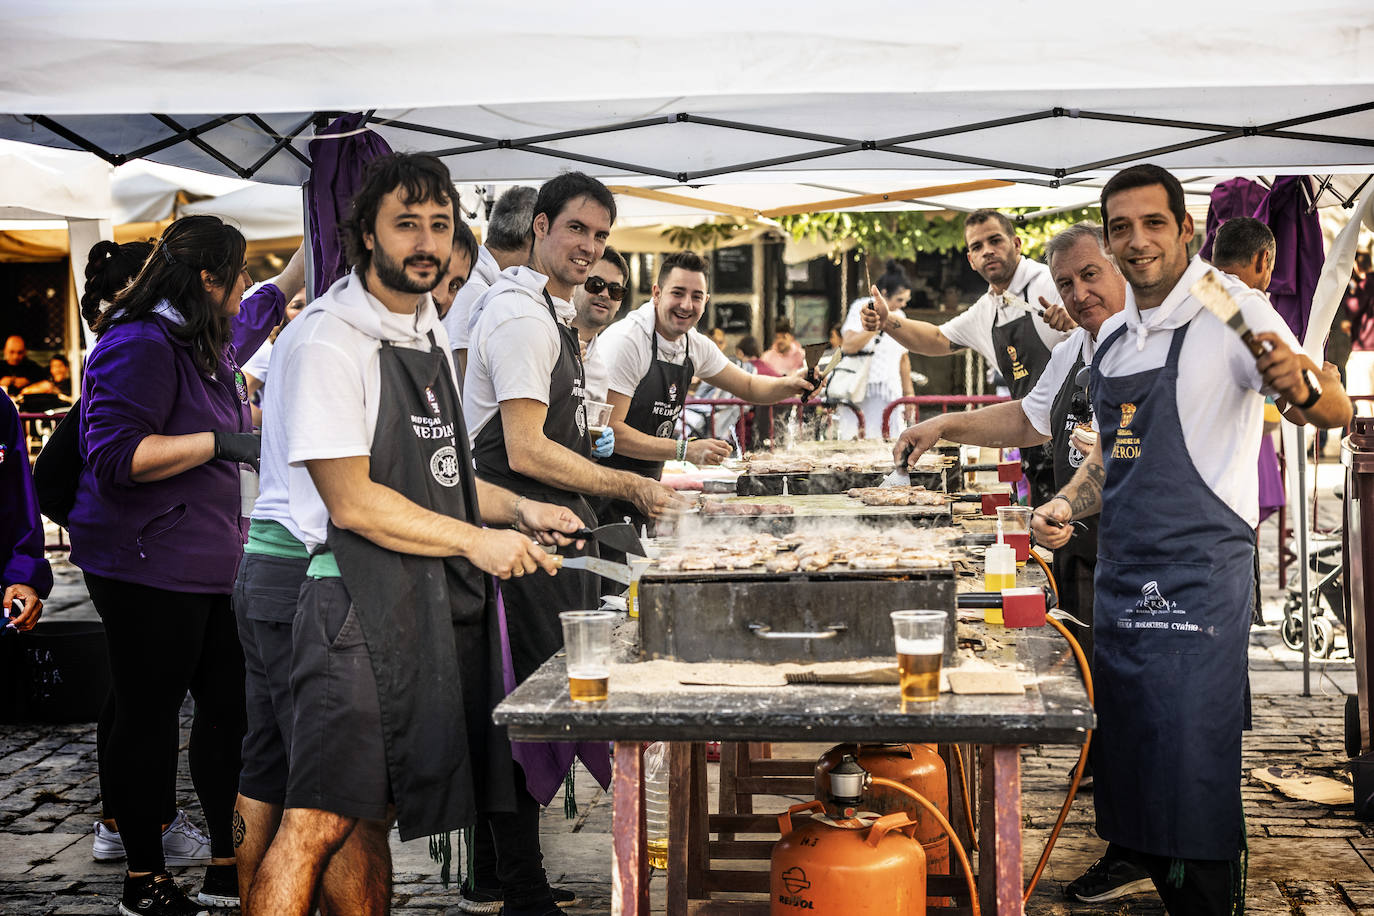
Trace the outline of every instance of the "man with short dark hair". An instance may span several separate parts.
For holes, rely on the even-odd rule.
[[[484,243],[478,250],[469,278],[453,298],[451,307],[444,317],[444,325],[456,355],[460,382],[465,377],[471,333],[481,312],[474,308],[502,271],[511,267],[526,265],[531,250],[533,209],[538,190],[528,186],[514,186],[504,192],[492,208],[486,229]]]
[[[891,310],[879,292],[863,312],[865,330],[883,330],[914,353],[930,356],[945,356],[965,347],[973,349],[1000,372],[1014,400],[1025,396],[1035,385],[1049,360],[1050,352],[1066,338],[1074,325],[1064,312],[1047,267],[1021,255],[1022,242],[1009,219],[998,211],[983,209],[966,216],[964,230],[969,264],[988,282],[988,290],[972,307],[938,326],[924,321],[907,319],[897,310]],[[1021,450],[1034,504],[1044,500],[1052,490],[1052,467],[1040,447]]]
[[[782,317],[775,325],[773,344],[761,359],[780,375],[784,375],[795,372],[805,367],[805,357],[802,349],[797,343],[791,322]]]
[[[1234,217],[1223,224],[1218,231],[1213,244],[1212,263],[1218,268],[1235,276],[1252,289],[1263,291],[1268,289],[1274,271],[1276,254],[1276,240],[1268,226],[1260,220],[1249,217]]]
[[[707,261],[695,252],[681,251],[664,257],[650,300],[604,334],[601,345],[610,370],[609,391],[617,453],[606,463],[659,480],[665,461],[675,459],[702,465],[717,464],[735,450],[727,442],[712,438],[691,440],[676,431],[693,377],[755,404],[771,404],[813,389],[801,374],[772,377],[749,374],[732,364],[714,343],[696,329],[707,304]],[[628,515],[636,526],[648,522],[644,515],[622,501],[603,512],[603,520],[620,520]]]
[[[629,273],[625,259],[613,247],[607,246],[602,256],[590,270],[586,281],[575,290],[573,301],[576,311],[572,324],[577,331],[582,348],[586,374],[586,390],[589,399],[606,403],[608,371],[599,346],[599,335],[613,323],[627,293]],[[602,449],[597,442],[597,452]]]
[[[1037,539],[1054,550],[1069,539],[1072,520],[1101,512],[1094,606],[1097,731],[1093,734],[1097,830],[1112,846],[1110,857],[1128,859],[1147,870],[1170,914],[1229,914],[1242,907],[1244,827],[1239,778],[1252,587],[1252,560],[1258,511],[1256,469],[1266,391],[1284,400],[1290,420],[1329,427],[1348,421],[1351,407],[1339,385],[1321,378],[1282,319],[1261,295],[1186,252],[1195,231],[1177,178],[1158,166],[1140,164],[1109,179],[1100,197],[1108,244],[1129,285],[1125,309],[1102,326],[1088,384],[1099,439],[1074,478],[1033,515]],[[1264,352],[1257,359],[1237,333],[1206,309],[1190,290],[1210,273],[1230,295]]]
[[[483,296],[472,335],[464,395],[478,477],[520,495],[565,507],[590,527],[597,523],[587,497],[608,496],[631,500],[645,515],[660,516],[677,511],[682,503],[673,491],[656,482],[591,462],[585,406],[585,374],[574,319],[573,295],[602,257],[615,216],[615,199],[605,185],[579,172],[566,172],[540,187],[533,209],[533,242],[528,264],[506,269]],[[556,794],[576,751],[603,785],[609,785],[609,759],[605,742],[548,746],[548,755],[535,754],[527,745],[517,745],[517,813],[491,817],[501,892],[507,916],[545,916],[559,913],[542,864],[538,832],[540,807]],[[515,682],[522,682],[563,646],[559,612],[597,606],[601,585],[594,575],[569,570],[555,579],[537,573],[502,584]],[[584,552],[595,555],[595,543]]]
[[[284,481],[286,513],[269,534],[275,545],[309,561],[292,623],[289,765],[280,827],[259,869],[245,912],[274,916],[307,916],[320,893],[321,875],[346,859],[353,873],[322,889],[328,912],[379,914],[389,910],[390,859],[386,831],[394,813],[402,840],[470,826],[479,814],[513,809],[509,747],[489,719],[500,692],[500,636],[489,578],[552,573],[557,565],[536,541],[565,544],[581,523],[562,507],[537,502],[474,479],[448,343],[429,293],[447,269],[458,197],[443,163],[425,155],[392,155],[371,163],[344,229],[352,270],[305,310],[279,337],[264,415],[264,469]],[[338,855],[350,843],[359,844],[354,856]],[[342,900],[330,890],[349,889]]]

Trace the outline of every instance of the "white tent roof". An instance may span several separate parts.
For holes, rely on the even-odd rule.
[[[42,148],[0,140],[0,221],[21,220],[109,219],[113,211],[108,166],[89,154]]]
[[[397,149],[441,151],[458,181],[537,181],[571,165],[620,184],[726,182],[873,183],[904,189],[980,176],[1059,184],[1104,176],[1127,162],[1150,160],[1192,176],[1277,172],[1369,172],[1374,159],[1374,6],[1363,0],[1185,2],[1164,0],[1129,12],[1079,0],[1047,4],[992,0],[977,7],[856,1],[842,7],[704,0],[677,14],[643,3],[423,4],[389,12],[369,0],[305,0],[273,6],[270,17],[251,16],[240,0],[142,0],[137,9],[83,0],[9,0],[0,10],[6,66],[0,97],[0,137],[89,149],[116,162],[135,157],[295,185],[306,175],[305,144],[315,114],[371,110],[373,126]]]

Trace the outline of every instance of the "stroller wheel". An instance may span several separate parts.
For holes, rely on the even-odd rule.
[[[1334,642],[1334,628],[1330,619],[1324,616],[1312,619],[1312,634],[1311,655],[1318,658],[1326,658],[1330,656]]]
[[[1294,651],[1301,651],[1304,643],[1304,638],[1301,615],[1290,608],[1285,607],[1284,616],[1279,628],[1281,638],[1285,646]]]

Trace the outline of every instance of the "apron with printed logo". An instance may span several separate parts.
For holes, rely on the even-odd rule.
[[[1242,849],[1241,751],[1255,532],[1205,483],[1189,456],[1177,409],[1178,359],[1189,326],[1175,329],[1164,367],[1111,379],[1101,374],[1102,356],[1123,338],[1125,324],[1103,343],[1094,360],[1090,384],[1105,468],[1094,615],[1096,698],[1099,727],[1094,736],[1097,826],[1100,836],[1133,850],[1180,859],[1234,860]]]

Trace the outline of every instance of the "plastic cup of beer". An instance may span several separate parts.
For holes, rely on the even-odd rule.
[[[1029,558],[1032,510],[1026,506],[1012,505],[997,507],[997,519],[998,541],[1014,547],[1017,567],[1024,566]]]
[[[594,440],[603,434],[605,428],[609,425],[612,408],[609,403],[588,399],[584,402],[589,433]]]
[[[900,689],[903,702],[934,702],[938,697],[948,611],[943,610],[903,610],[891,612],[900,677]]]
[[[611,638],[613,625],[618,616],[614,611],[574,610],[559,613],[563,629],[567,672],[571,699],[580,702],[599,702],[608,698],[609,671],[612,649]]]

